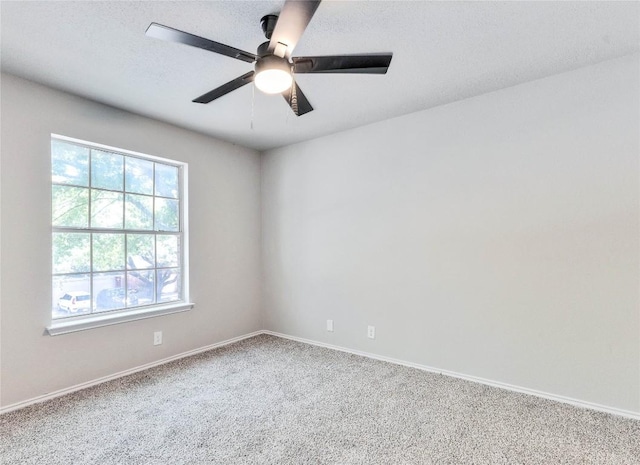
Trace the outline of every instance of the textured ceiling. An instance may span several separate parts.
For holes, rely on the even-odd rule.
[[[640,47],[639,24],[640,2],[500,2],[338,1],[324,0],[292,55],[316,55],[373,52],[395,53],[387,75],[297,75],[297,80],[316,110],[297,119],[281,96],[266,96],[248,85],[207,105],[190,103],[192,99],[252,69],[250,64],[191,47],[145,37],[145,31],[150,22],[156,22],[252,52],[265,40],[258,22],[263,15],[278,12],[283,1],[237,1],[183,2],[161,1],[1,2],[1,65],[3,71],[137,113],[168,122],[259,150],[280,146],[447,103],[639,51]]]

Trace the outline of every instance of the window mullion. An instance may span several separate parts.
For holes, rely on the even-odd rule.
[[[125,237],[124,246],[125,247],[124,254],[124,282],[125,296],[128,296],[129,291],[128,274],[129,276],[128,269],[128,233],[125,233]]]
[[[105,228],[85,228],[65,227],[61,227],[57,226],[52,228],[52,232],[60,232],[91,233],[89,232],[98,233],[117,233],[124,234],[122,233],[141,234],[154,235],[159,233],[165,235],[174,235],[178,236],[181,235],[181,231],[161,231],[143,230],[127,229]]]
[[[93,233],[89,231],[89,276],[90,296],[91,300],[89,313],[93,313],[94,309],[93,303],[95,299],[94,291],[93,268]],[[92,192],[92,176],[93,154],[93,149],[89,149],[88,184],[89,196],[88,209],[88,224],[90,231],[92,226],[92,201],[93,197]]]
[[[87,222],[89,229],[92,227],[92,201],[93,197],[92,192],[92,156],[93,150],[89,150],[89,158],[88,177],[89,175],[88,184],[89,195],[88,210],[88,220]]]
[[[93,307],[93,303],[95,300],[94,290],[93,269],[94,271],[93,262],[93,233],[89,233],[90,238],[89,241],[90,266],[89,270],[90,282],[90,292],[91,298],[90,313],[93,313],[94,309]]]

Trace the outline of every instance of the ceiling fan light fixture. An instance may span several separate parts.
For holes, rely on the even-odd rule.
[[[146,32],[146,36],[199,48],[255,65],[254,69],[192,100],[195,104],[207,104],[252,82],[261,91],[268,94],[280,93],[297,117],[313,111],[313,107],[293,78],[293,74],[321,73],[386,74],[392,58],[392,53],[375,53],[352,55],[340,55],[296,57],[292,56],[293,51],[320,4],[322,0],[286,0],[279,14],[268,14],[261,19],[261,26],[267,40],[258,46],[255,54],[163,25],[155,23],[150,24]]]
[[[259,59],[256,64],[255,69],[255,75],[254,82],[257,88],[263,92],[269,94],[274,94],[281,93],[290,88],[293,82],[293,78],[291,72],[291,67],[286,59],[271,55]]]

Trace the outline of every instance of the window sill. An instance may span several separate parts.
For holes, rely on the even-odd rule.
[[[112,325],[170,314],[188,311],[194,307],[194,303],[187,303],[182,302],[169,305],[161,306],[157,306],[152,309],[146,308],[135,309],[128,311],[109,314],[93,315],[71,320],[55,321],[45,329],[50,336],[54,336]]]

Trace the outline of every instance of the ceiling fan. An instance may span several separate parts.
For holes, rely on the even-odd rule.
[[[266,15],[261,20],[262,29],[268,41],[258,46],[256,54],[244,51],[157,23],[151,23],[146,32],[147,36],[196,47],[250,63],[256,63],[253,70],[196,98],[192,102],[206,104],[251,82],[263,92],[272,94],[281,93],[295,114],[300,117],[314,109],[292,76],[296,74],[307,73],[341,73],[386,74],[392,58],[392,53],[380,53],[349,55],[290,57],[294,49],[322,0],[287,0],[279,15]]]

